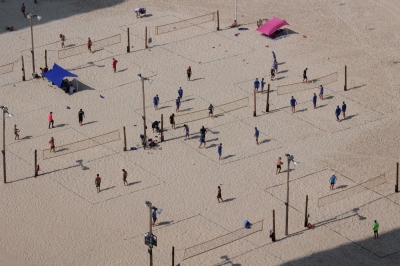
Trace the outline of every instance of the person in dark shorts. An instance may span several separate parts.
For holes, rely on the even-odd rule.
[[[219,147],[218,145],[218,149],[219,161],[221,159],[222,153],[222,143],[220,143]]]
[[[312,100],[314,108],[315,109],[316,109],[316,105],[317,99],[316,93],[315,92]]]
[[[169,117],[171,126],[172,129],[175,129],[175,120],[174,119],[175,115],[173,114]]]
[[[180,98],[179,96],[176,100],[176,112],[179,112],[179,110],[181,103]]]
[[[185,136],[185,140],[189,138],[190,137],[189,132],[189,126],[186,124],[182,125],[184,126]]]
[[[101,178],[100,177],[98,173],[97,176],[95,179],[95,186],[96,184],[97,193],[101,192],[100,191]]]
[[[192,74],[191,68],[192,67],[188,66],[187,73],[187,79],[189,82]]]
[[[374,229],[374,239],[379,238],[378,232],[379,226],[379,222],[378,224],[377,220],[374,220],[373,231]]]
[[[335,183],[337,178],[336,179],[335,173],[333,173],[330,179],[330,190],[333,190],[334,188]]]
[[[223,201],[221,193],[221,189],[219,185],[218,187],[218,191],[217,196],[218,203],[220,203],[220,199],[222,203]]]
[[[339,118],[341,111],[340,107],[338,105],[335,111],[336,118],[338,122],[340,122],[340,118]]]
[[[297,102],[295,98],[294,97],[293,95],[290,101],[290,102],[292,113],[295,113],[295,107],[297,104]]]
[[[258,142],[259,136],[259,129],[258,131],[257,127],[255,127],[255,132],[254,136],[256,140],[256,144],[259,145],[259,140]]]
[[[200,134],[200,141],[199,139],[200,143],[199,148],[201,148],[201,145],[205,144],[204,145],[205,149],[206,147],[205,134]]]
[[[154,121],[152,124],[152,125],[153,134],[155,129],[158,134],[160,131],[159,125],[160,121]]]
[[[83,118],[85,118],[85,117],[84,113],[82,109],[80,109],[80,111],[78,113],[78,117],[80,126],[82,126]]]
[[[323,97],[324,89],[322,85],[320,85],[320,90],[319,97],[322,101],[324,98]]]
[[[280,173],[281,169],[281,165],[283,164],[281,160],[281,157],[279,157],[277,163],[277,165],[276,174]]]
[[[93,53],[91,49],[92,45],[92,42],[89,36],[87,44],[88,50],[91,52],[89,53]]]
[[[116,66],[118,62],[115,58],[113,58],[112,65],[114,73],[116,73]]]
[[[123,181],[125,186],[127,186],[128,185],[127,178],[128,173],[127,172],[125,169],[122,169],[123,175]]]
[[[15,140],[19,140],[19,134],[20,130],[18,129],[16,125],[14,125],[14,128]]]
[[[52,113],[51,111],[48,115],[49,128],[48,126],[49,130],[51,125],[52,128],[54,128],[54,122],[52,114]]]
[[[308,68],[306,68],[303,72],[303,82],[308,82],[307,73]]]
[[[157,208],[154,208],[152,214],[152,226],[154,227],[157,220],[157,212],[156,214]]]
[[[57,152],[55,150],[55,142],[53,137],[52,136],[49,142],[50,146],[50,154],[53,149],[53,152]]]
[[[271,80],[272,82],[275,77],[275,71],[274,66],[271,66]]]
[[[345,119],[345,113],[347,108],[347,104],[346,106],[345,102],[344,101],[342,107],[341,111],[342,109],[343,119]]]
[[[209,114],[209,117],[213,117],[213,114],[214,108],[212,104],[210,104],[208,108],[209,112],[208,116]]]
[[[178,91],[178,97],[182,99],[183,97],[183,89],[180,87]]]

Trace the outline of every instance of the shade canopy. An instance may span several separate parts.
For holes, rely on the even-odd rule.
[[[275,31],[276,31],[282,27],[289,24],[284,20],[279,19],[279,18],[274,17],[271,19],[263,25],[258,28],[257,31],[269,36],[275,33]]]
[[[77,75],[68,71],[64,69],[58,65],[54,63],[53,68],[50,70],[44,73],[42,73],[42,76],[46,77],[46,78],[60,88],[61,88],[62,80],[66,77],[78,77]]]

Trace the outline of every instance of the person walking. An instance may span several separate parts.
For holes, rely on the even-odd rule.
[[[154,208],[152,214],[152,226],[154,227],[157,220],[157,212],[156,214],[157,208]]]
[[[377,220],[374,220],[373,231],[374,229],[374,239],[380,238],[379,237],[378,232],[379,226],[379,222],[378,224]]]
[[[281,169],[281,165],[283,164],[281,160],[281,157],[279,157],[277,163],[277,165],[276,174],[280,173]]]
[[[343,102],[341,112],[342,110],[343,118],[344,120],[345,118],[345,113],[347,108],[347,104],[346,106],[345,102]]]
[[[15,140],[21,140],[19,138],[19,134],[20,130],[18,129],[16,125],[14,125],[14,128]]]
[[[330,190],[333,190],[334,189],[334,185],[335,185],[337,179],[335,175],[335,174],[334,172],[330,178]]]
[[[98,194],[100,191],[101,179],[99,175],[98,173],[95,179],[95,184],[97,191]]]
[[[53,129],[54,127],[54,122],[52,113],[51,111],[48,115],[49,128],[48,126],[49,130],[50,129],[50,125],[51,125]]]
[[[185,140],[189,138],[190,137],[189,134],[189,126],[186,124],[182,125],[184,126],[185,136]]]
[[[314,108],[315,109],[316,109],[316,105],[317,99],[316,93],[315,92],[312,100]]]
[[[275,77],[275,71],[274,66],[272,63],[271,70],[271,78],[270,78],[271,80],[272,82]]]
[[[219,161],[221,159],[222,153],[222,143],[220,143],[219,147],[218,145],[218,149]]]
[[[260,83],[257,77],[254,82],[254,88],[256,91],[257,93],[260,85]]]
[[[322,101],[324,98],[323,97],[324,89],[322,85],[320,85],[320,88],[319,97]]]
[[[122,169],[123,175],[123,181],[125,186],[127,186],[128,185],[127,178],[128,173],[127,172],[125,169]]]
[[[181,87],[180,87],[178,91],[178,94],[179,98],[183,99],[183,91]]]
[[[338,105],[335,111],[336,118],[338,122],[340,122],[340,118],[339,118],[341,111],[340,107]]]
[[[187,79],[189,82],[192,74],[192,71],[190,66],[188,66],[187,73]]]
[[[290,102],[292,113],[295,113],[295,107],[297,104],[297,102],[295,98],[294,97],[293,95],[290,101]]]
[[[179,110],[181,103],[179,96],[176,100],[176,112],[179,112]]]
[[[115,74],[116,72],[116,66],[118,62],[115,58],[113,58],[112,65],[114,72]]]
[[[264,78],[262,78],[261,83],[261,91],[263,94],[265,84],[266,84],[264,80]]]
[[[279,73],[278,72],[278,63],[275,59],[273,63],[275,74]]]
[[[221,191],[221,189],[219,185],[218,188],[217,197],[218,203],[223,202]]]
[[[153,102],[155,110],[159,109],[158,108],[159,100],[159,98],[158,93],[155,97],[154,95]]]
[[[92,45],[92,40],[91,42],[90,36],[88,39],[87,46],[90,53],[93,53],[91,49]]]
[[[303,83],[306,82],[308,82],[307,73],[308,68],[306,68],[303,72]]]
[[[275,61],[276,59],[276,55],[274,51],[272,51],[273,60]]]
[[[65,48],[65,35],[61,34],[60,34],[61,48]]]
[[[259,129],[258,131],[257,127],[255,127],[255,132],[254,136],[256,140],[256,144],[259,145],[258,139],[259,137]]]
[[[53,152],[57,152],[55,150],[55,141],[53,137],[52,136],[49,142],[50,146],[50,154],[53,149]]]
[[[203,134],[200,134],[200,138],[199,142],[200,142],[199,148],[201,148],[201,145],[204,144],[205,149],[206,147],[205,134],[201,133]]]
[[[23,4],[22,2],[21,11],[23,14],[26,19],[25,7],[24,2]]]
[[[80,111],[79,110],[78,115],[79,125],[82,126],[83,120],[83,118],[85,118],[84,112],[81,108]]]
[[[214,109],[213,105],[210,103],[210,106],[208,107],[209,113],[209,117],[213,117],[213,113]]]
[[[171,129],[175,129],[175,115],[173,114],[168,118],[170,119]]]

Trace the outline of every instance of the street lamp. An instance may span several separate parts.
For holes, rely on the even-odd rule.
[[[144,132],[144,141],[146,141],[146,122],[145,105],[145,100],[144,85],[144,81],[147,80],[148,80],[151,85],[154,81],[154,80],[147,78],[141,76],[143,75],[139,74],[138,73],[139,81],[143,82],[142,83],[142,88],[143,106],[143,114]]]
[[[7,106],[3,106],[1,105],[0,107],[3,111],[3,148],[2,152],[3,156],[3,167],[4,183],[6,183],[6,163],[5,146],[5,114],[7,113],[9,118],[13,117],[11,116],[13,115],[8,112],[8,108]]]
[[[32,18],[36,17],[38,20],[39,22],[42,17],[38,15],[30,13],[27,13],[27,18],[30,19],[31,35],[32,51],[31,49],[32,56],[32,60],[33,72],[31,73],[35,73],[35,67],[34,50],[33,33],[32,20]]]
[[[297,166],[298,164],[298,162],[294,161],[294,155],[292,154],[285,154],[285,157],[286,155],[288,161],[287,164],[287,199],[285,204],[286,206],[286,220],[285,235],[288,235],[288,231],[289,209],[289,176],[290,166],[290,162],[293,161],[294,165]]]
[[[149,223],[149,233],[147,234],[145,234],[145,244],[149,246],[148,252],[150,256],[150,266],[153,266],[153,262],[152,251],[153,246],[157,246],[157,237],[152,234],[152,210],[156,211],[160,214],[162,211],[162,209],[159,209],[152,205],[153,204],[149,201],[146,201],[145,204],[149,209],[150,216]]]

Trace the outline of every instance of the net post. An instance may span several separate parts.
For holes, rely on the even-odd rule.
[[[174,247],[174,246],[172,248],[172,266],[176,265],[174,263],[175,252]]]
[[[253,117],[254,117],[258,116],[256,114],[256,90],[254,90],[254,104]]]
[[[273,232],[272,233],[272,237],[271,237],[273,242],[275,242],[275,210],[273,210],[273,230],[272,228]]]
[[[127,38],[128,42],[127,49],[127,53],[130,53],[130,37],[129,26],[127,29]]]
[[[397,162],[396,167],[396,179],[395,192],[398,192],[399,178],[399,162]]]
[[[221,30],[220,29],[219,18],[219,10],[217,10],[217,31]]]
[[[308,208],[308,195],[306,195],[306,199],[305,210],[305,216],[304,227],[307,227],[308,223],[308,214],[307,216]]]
[[[163,114],[161,114],[161,142],[165,141],[164,140],[163,124]]]
[[[24,58],[22,54],[21,58],[22,66],[22,81],[25,81],[26,80],[25,73],[24,62]]]
[[[347,91],[347,65],[345,65],[345,78],[344,91]]]
[[[270,84],[268,84],[267,93],[266,108],[266,112],[269,112],[269,98],[270,88]]]
[[[48,68],[47,59],[47,50],[45,50],[45,67]]]
[[[145,49],[149,48],[148,47],[147,40],[147,25],[145,28]]]
[[[123,129],[124,137],[124,144],[123,151],[126,151],[127,149],[126,134],[126,130],[124,125]]]
[[[37,159],[37,151],[35,148],[34,155],[34,165],[35,169],[34,176],[37,177],[38,175]]]

